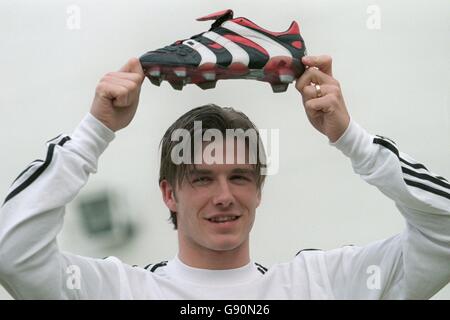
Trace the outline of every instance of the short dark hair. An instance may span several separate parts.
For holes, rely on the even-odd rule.
[[[161,155],[160,166],[159,183],[165,179],[172,187],[174,191],[174,197],[176,198],[175,192],[176,187],[180,187],[183,181],[188,175],[188,168],[192,165],[183,163],[179,164],[175,164],[172,160],[171,155],[173,148],[180,142],[176,141],[172,141],[172,135],[175,130],[182,129],[189,131],[191,143],[193,146],[194,136],[194,121],[201,121],[202,129],[202,134],[209,129],[216,129],[225,135],[227,129],[254,129],[257,136],[258,148],[262,148],[256,156],[256,164],[254,165],[257,188],[261,190],[265,180],[265,175],[261,174],[261,169],[266,167],[265,161],[261,161],[265,156],[265,151],[257,128],[253,122],[242,112],[229,107],[221,107],[214,104],[209,104],[197,107],[187,112],[177,119],[166,131],[160,143]],[[170,211],[170,215],[169,220],[173,223],[175,231],[177,228],[177,219],[176,212]]]

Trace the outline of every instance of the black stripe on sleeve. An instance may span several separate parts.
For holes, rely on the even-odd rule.
[[[52,160],[55,146],[57,145],[53,144],[50,144],[47,153],[46,158],[43,164],[27,179],[21,184],[8,194],[2,206],[3,206],[10,200],[21,192],[34,182],[45,170],[50,164]],[[66,142],[70,140],[70,137],[66,136],[58,143],[59,146],[63,146]]]
[[[411,163],[400,157],[399,156],[400,161],[416,169],[424,169],[428,171],[429,171],[423,164],[419,163]]]
[[[383,146],[391,151],[398,157],[400,161],[416,169],[424,169],[428,171],[430,171],[423,164],[419,163],[411,163],[404,159],[400,157],[399,152],[395,144],[390,142],[391,140],[388,141],[383,139],[375,138],[374,137],[373,143],[382,145]]]
[[[380,138],[374,138],[373,143],[381,145],[393,152],[398,158],[400,158],[399,155],[398,149],[392,144],[389,142]]]
[[[387,137],[379,135],[375,135],[378,137],[384,140],[386,140],[390,142],[395,145],[396,145],[395,141],[394,141],[391,139]]]
[[[303,249],[298,252],[297,252],[296,256],[298,256],[301,252],[306,251],[322,251],[322,249],[319,249],[309,248],[307,249]]]
[[[150,270],[150,272],[155,272],[157,268],[158,269],[159,267],[163,267],[166,266],[168,261],[165,261],[158,263],[153,266]]]
[[[442,187],[446,188],[450,190],[450,184],[447,183],[439,179],[427,174],[423,173],[419,173],[408,168],[402,166],[402,169],[403,173],[408,174],[415,177],[420,179],[429,181],[438,185]]]
[[[412,186],[416,187],[421,189],[432,193],[446,198],[450,200],[450,194],[438,189],[433,188],[427,185],[415,181],[407,180],[409,179],[404,179],[406,184]]]
[[[436,177],[429,174],[424,173],[420,173],[405,167],[401,165],[402,173],[411,175],[417,178],[428,181],[445,188],[450,188],[450,184],[446,183],[446,179],[442,177]],[[397,157],[400,161],[415,169],[424,169],[429,172],[429,171],[423,164],[419,163],[412,163],[400,157],[398,149],[394,145],[387,141],[379,138],[374,138],[373,143],[381,145],[393,152]],[[432,193],[450,199],[450,195],[444,191],[440,190],[424,184],[403,178],[406,184]]]
[[[37,160],[33,161],[25,170],[23,170],[13,182],[13,184],[18,180],[30,169],[35,165],[40,162],[45,162],[42,160]]]
[[[259,271],[263,274],[265,274],[266,271],[259,267],[257,267],[258,271]]]
[[[59,138],[59,136],[60,138],[62,134],[59,134],[59,135],[47,141],[47,143],[50,143],[55,140]]]
[[[265,272],[269,270],[268,269],[260,264],[255,262],[255,265],[260,268],[264,270]]]

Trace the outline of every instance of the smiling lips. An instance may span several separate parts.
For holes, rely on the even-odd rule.
[[[220,223],[231,222],[236,220],[241,216],[235,215],[218,215],[210,218],[206,218],[206,220],[207,220],[214,223]]]

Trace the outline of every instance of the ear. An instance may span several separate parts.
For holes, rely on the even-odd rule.
[[[163,200],[168,208],[172,211],[175,212],[177,211],[175,195],[174,196],[174,191],[172,187],[167,180],[162,180],[160,183],[160,189],[162,194]]]

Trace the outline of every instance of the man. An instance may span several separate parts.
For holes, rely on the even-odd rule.
[[[170,127],[163,141],[161,162],[160,189],[178,233],[179,252],[172,260],[154,265],[146,269],[128,266],[116,258],[94,259],[61,252],[55,239],[62,226],[65,205],[72,200],[96,168],[98,158],[112,140],[115,132],[127,126],[135,114],[144,75],[138,60],[133,58],[118,72],[108,73],[98,84],[91,110],[71,136],[60,136],[50,141],[47,159],[43,162],[33,163],[13,184],[0,213],[0,281],[15,298],[180,299],[428,299],[450,281],[450,186],[447,180],[428,171],[424,166],[398,150],[396,145],[386,138],[369,134],[349,117],[338,81],[333,78],[331,57],[303,57],[303,63],[310,68],[296,81],[309,120],[317,130],[328,137],[330,143],[351,159],[355,172],[394,201],[407,222],[406,229],[398,235],[363,247],[349,246],[329,251],[301,251],[291,262],[273,265],[269,270],[251,261],[249,249],[249,235],[261,197],[263,180],[255,165],[239,161],[223,164],[201,162],[193,166],[170,166],[170,134],[177,126]],[[251,123],[242,113],[213,106],[189,112],[176,121],[190,127],[195,120],[211,121],[210,113],[226,127],[252,127]],[[67,285],[67,269],[74,266],[81,270],[81,286],[74,289]],[[369,283],[367,271],[372,267],[378,267],[380,276],[376,283]],[[231,150],[225,146],[225,154]]]

